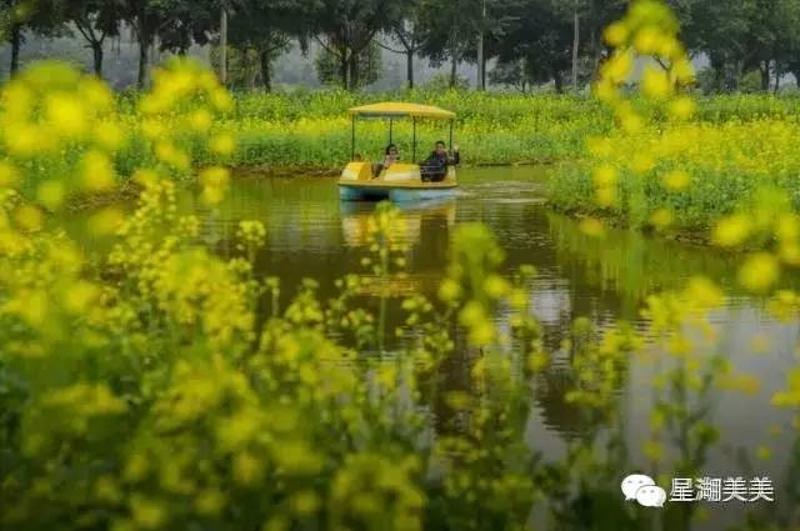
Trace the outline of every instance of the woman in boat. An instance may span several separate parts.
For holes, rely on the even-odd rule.
[[[434,150],[428,158],[420,164],[421,175],[423,182],[439,182],[444,180],[447,175],[447,167],[458,165],[460,161],[459,150],[457,145],[453,146],[453,154],[451,157],[447,150],[445,142],[441,140],[436,142]]]
[[[387,169],[399,160],[399,151],[396,145],[392,143],[386,146],[384,160],[373,165],[373,176],[378,177],[382,171]]]

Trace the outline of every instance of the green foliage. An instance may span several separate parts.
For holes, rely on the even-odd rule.
[[[763,90],[761,74],[758,70],[753,70],[744,74],[741,78],[738,85],[738,90],[745,94],[752,94]]]
[[[351,79],[351,89],[359,89],[376,82],[379,78],[382,66],[380,49],[377,44],[371,43],[358,54],[354,65],[348,65],[347,67],[351,73],[346,75],[352,75],[352,71],[356,71],[357,75]],[[342,86],[343,66],[337,59],[337,55],[323,48],[315,58],[315,65],[320,82],[328,86],[346,88]]]
[[[460,76],[456,76],[454,84],[450,76],[446,74],[441,73],[435,75],[424,84],[422,88],[424,90],[432,92],[452,90],[461,91],[466,91],[469,87],[470,82],[465,78]]]
[[[786,71],[794,71],[798,46],[798,35],[796,30],[800,21],[800,5],[793,0],[764,1],[760,0],[723,0],[712,2],[700,0],[688,0],[678,3],[678,13],[682,20],[682,36],[689,49],[706,52],[714,72],[713,83],[715,91],[737,90],[745,74],[755,70],[761,73],[760,90],[769,90],[773,83],[772,78]]]
[[[315,36],[329,57],[323,64],[329,62],[340,66],[337,70],[323,68],[319,73],[338,72],[341,87],[347,91],[367,84],[361,78],[370,72],[362,69],[362,62],[373,63],[373,52],[364,52],[375,45],[374,38],[379,31],[389,31],[402,20],[405,3],[398,0],[328,0],[316,1],[304,0],[309,17],[306,33]]]

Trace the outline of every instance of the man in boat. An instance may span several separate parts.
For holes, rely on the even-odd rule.
[[[428,158],[419,165],[423,182],[438,182],[442,181],[446,178],[448,166],[454,166],[460,163],[459,149],[457,145],[453,146],[453,152],[452,156],[448,153],[445,142],[441,140],[436,142],[434,150]]]
[[[385,154],[384,158],[382,162],[375,163],[373,166],[373,176],[378,177],[382,171],[389,168],[393,164],[398,161],[399,157],[399,150],[395,144],[389,144],[385,150]]]

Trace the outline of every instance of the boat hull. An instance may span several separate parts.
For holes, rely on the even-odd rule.
[[[387,200],[400,203],[407,202],[425,201],[452,197],[456,191],[456,186],[441,186],[428,188],[422,187],[399,187],[379,186],[339,185],[339,196],[342,201],[376,201]]]

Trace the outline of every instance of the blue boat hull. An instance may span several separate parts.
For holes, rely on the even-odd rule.
[[[456,187],[438,188],[400,188],[376,187],[339,186],[339,191],[340,199],[344,201],[374,201],[389,200],[395,202],[407,202],[424,201],[452,197],[455,193]]]

